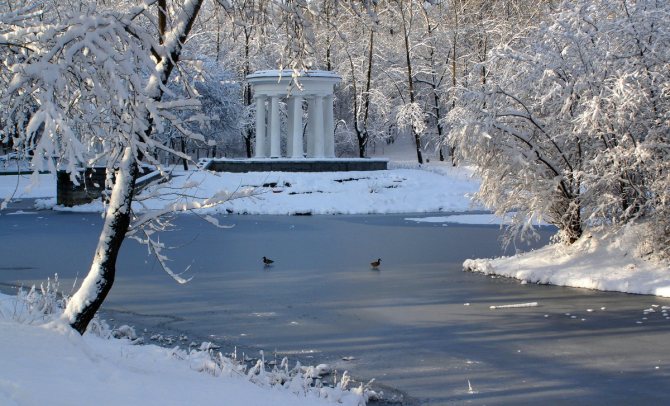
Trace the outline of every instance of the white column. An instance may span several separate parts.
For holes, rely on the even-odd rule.
[[[314,153],[315,137],[316,133],[314,129],[315,127],[316,114],[315,113],[315,100],[316,96],[312,96],[308,99],[307,120],[308,127],[307,130],[307,138],[306,142],[307,152],[307,157],[314,157]]]
[[[279,96],[271,96],[271,106],[270,129],[270,158],[276,158],[281,156],[280,139],[280,128],[279,105]]]
[[[316,96],[314,99],[314,113],[312,121],[313,125],[312,129],[314,133],[314,156],[318,158],[324,157],[324,149],[325,145],[324,140],[324,124],[323,120],[324,116],[323,101],[323,96]]]
[[[266,98],[265,95],[255,95],[256,109],[256,131],[255,154],[255,158],[262,158],[266,156],[265,152],[266,136],[266,111],[265,102]]]
[[[289,128],[292,130],[288,133],[288,137],[291,142],[291,148],[286,151],[290,153],[292,158],[301,158],[304,156],[303,145],[303,139],[302,135],[303,129],[302,116],[303,112],[302,107],[302,96],[292,96],[289,102],[290,111],[289,118]]]
[[[293,145],[293,132],[294,122],[293,118],[294,114],[294,97],[289,95],[286,101],[287,105],[287,120],[286,143],[286,157],[292,157]]]
[[[333,95],[329,95],[324,98],[325,105],[324,106],[324,134],[325,140],[324,153],[325,157],[331,158],[335,158],[334,121],[333,111],[334,107],[334,99]]]

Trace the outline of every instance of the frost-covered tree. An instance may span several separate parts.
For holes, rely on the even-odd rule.
[[[356,148],[360,158],[365,157],[369,141],[375,137],[371,117],[374,113],[375,107],[372,103],[372,91],[375,54],[375,37],[379,29],[378,25],[377,4],[372,2],[351,2],[342,12],[338,21],[334,24],[338,34],[333,40],[335,50],[327,65],[334,65],[343,77],[343,82],[337,90],[339,97],[346,99],[342,106],[352,130],[351,136],[355,139]]]
[[[403,44],[402,53],[404,61],[404,67],[406,78],[407,96],[403,98],[403,104],[399,107],[396,117],[398,124],[401,128],[409,128],[411,132],[415,145],[418,163],[423,164],[421,135],[425,129],[425,117],[422,105],[417,100],[415,86],[415,57],[414,52],[417,44],[413,41],[412,34],[417,31],[415,27],[420,18],[417,9],[421,7],[411,0],[396,0],[391,2],[392,4],[391,10],[396,14],[397,26],[402,44]]]
[[[244,118],[240,124],[240,130],[245,146],[245,151],[247,158],[253,156],[252,143],[255,135],[253,127],[253,104],[251,86],[246,80],[246,76],[258,69],[274,68],[274,63],[268,62],[277,60],[276,50],[272,50],[270,46],[271,40],[270,34],[272,26],[271,21],[271,2],[267,0],[231,0],[224,2],[218,2],[215,7],[224,17],[221,22],[227,35],[220,35],[221,29],[218,20],[216,28],[217,35],[216,59],[225,58],[226,66],[237,74],[237,80],[241,82],[241,99],[244,106],[240,116]],[[225,55],[221,56],[224,48]]]
[[[81,286],[68,303],[64,316],[73,328],[83,333],[113,285],[118,252],[128,232],[133,232],[131,225],[135,183],[141,161],[150,161],[154,148],[166,148],[153,137],[162,127],[163,120],[171,120],[175,109],[197,108],[197,102],[182,99],[163,102],[169,77],[179,59],[183,45],[198,14],[203,0],[186,0],[179,7],[173,5],[174,14],[169,26],[157,36],[145,27],[155,26],[155,1],[120,12],[89,7],[60,16],[52,21],[33,21],[15,25],[3,15],[0,42],[24,49],[25,58],[10,62],[11,78],[2,100],[5,128],[14,128],[13,140],[15,148],[32,152],[34,169],[66,169],[76,181],[80,168],[96,164],[107,166],[107,183],[112,187],[104,224],[90,269]],[[172,125],[181,126],[177,120]]]
[[[441,29],[441,20],[444,15],[443,5],[439,3],[434,5],[426,1],[421,7],[422,19],[424,29],[422,45],[417,54],[417,62],[416,83],[420,85],[419,92],[425,101],[424,111],[430,126],[424,138],[428,142],[433,144],[438,151],[440,161],[444,161],[443,147],[446,143],[446,132],[444,124],[441,119],[446,114],[447,108],[448,90],[450,81],[448,77],[451,63],[451,52],[446,52],[446,57],[440,53],[440,48],[447,49],[454,48],[449,46],[450,38],[445,29]]]
[[[650,229],[647,241],[656,253],[668,255],[668,228],[669,152],[668,89],[670,85],[669,61],[670,7],[667,2],[612,0],[586,1],[566,1],[544,19],[509,42],[492,50],[491,57],[472,76],[471,81],[486,72],[482,86],[460,89],[459,106],[450,113],[449,122],[455,129],[455,143],[462,157],[476,164],[483,179],[482,187],[477,197],[500,214],[516,212],[516,232],[529,231],[527,219],[542,218],[558,226],[564,241],[573,242],[579,238],[586,223],[620,226],[636,220],[647,221]]]
[[[244,111],[240,97],[240,84],[233,73],[227,70],[225,64],[201,56],[200,60],[184,58],[181,64],[178,80],[171,80],[168,86],[172,93],[166,97],[165,101],[187,98],[197,98],[200,105],[201,114],[195,116],[192,111],[178,112],[166,125],[163,132],[156,136],[166,145],[179,145],[178,149],[183,153],[192,153],[204,148],[209,153],[217,154],[238,153],[244,150],[239,134],[241,128],[245,123],[245,117],[241,116]],[[169,124],[174,121],[184,123],[180,128]],[[190,130],[190,134],[184,134],[183,129]],[[198,133],[202,136],[193,137],[193,133]],[[189,160],[183,157],[184,162]]]

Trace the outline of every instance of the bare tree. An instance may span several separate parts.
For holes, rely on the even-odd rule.
[[[418,163],[423,164],[421,140],[421,132],[424,127],[423,122],[423,113],[417,103],[414,86],[413,57],[413,45],[410,38],[412,32],[415,15],[414,8],[412,0],[396,0],[395,5],[400,17],[404,48],[404,54],[406,66],[406,75],[409,104],[404,106],[399,117],[401,122],[408,121],[415,144]]]
[[[344,20],[339,25],[339,43],[347,60],[341,65],[343,71],[348,72],[344,87],[350,86],[351,90],[350,96],[353,102],[351,106],[353,126],[355,132],[358,150],[358,156],[362,158],[366,156],[367,145],[370,140],[369,122],[371,109],[371,91],[373,79],[373,71],[375,52],[375,35],[378,30],[378,4],[374,2],[359,4],[353,1],[346,10]],[[367,38],[365,42],[358,39]]]

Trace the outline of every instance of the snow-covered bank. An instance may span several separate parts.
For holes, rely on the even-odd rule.
[[[37,174],[27,173],[19,175],[0,175],[0,200],[8,199],[39,198],[56,197],[56,174]]]
[[[283,384],[269,381],[285,374],[271,374],[267,372],[239,370],[239,366],[220,358],[215,362],[206,351],[190,351],[163,348],[153,345],[133,345],[130,339],[102,338],[91,333],[81,336],[68,326],[57,321],[48,321],[52,317],[29,314],[26,303],[13,297],[0,294],[0,357],[2,364],[0,371],[0,405],[83,405],[87,404],[106,405],[136,404],[141,405],[240,405],[249,406],[282,405],[286,406],[340,404],[354,406],[365,404],[365,394],[339,388],[314,388],[310,386],[312,379],[306,373]]]
[[[433,216],[429,217],[407,217],[405,220],[421,223],[446,223],[469,224],[482,224],[497,225],[506,224],[507,221],[498,217],[493,214],[468,214],[464,215]]]
[[[454,168],[446,164],[432,164],[421,167],[405,165],[385,171],[304,173],[286,172],[218,173],[203,171],[176,171],[173,178],[158,191],[155,187],[144,191],[140,197],[142,204],[135,203],[134,211],[161,209],[167,204],[175,201],[186,203],[195,197],[203,199],[222,191],[252,196],[234,199],[207,211],[224,213],[286,215],[295,214],[367,214],[465,211],[471,208],[470,195],[479,189],[479,181],[471,177],[471,171],[463,168]],[[26,193],[27,178],[21,180],[18,197],[39,197],[38,208],[54,207],[58,210],[99,212],[104,209],[101,201],[70,208],[55,207],[55,182],[46,175],[39,175],[39,188]],[[0,176],[0,198],[10,197],[16,188],[16,176]],[[44,183],[54,185],[47,187]]]
[[[255,196],[251,198],[233,199],[216,209],[220,212],[258,214],[291,214],[300,213],[323,214],[356,214],[455,211],[467,210],[471,204],[468,195],[477,191],[478,182],[463,177],[461,172],[454,170],[454,177],[417,169],[396,169],[387,171],[308,173],[275,172],[267,173],[226,174],[195,173],[191,176],[178,177],[172,182],[174,186],[179,186],[188,181],[195,181],[200,184],[190,192],[197,195],[208,195],[218,188],[232,191],[251,187]]]
[[[497,259],[470,259],[465,261],[462,267],[466,270],[515,278],[527,282],[639,294],[647,294],[670,297],[670,266],[647,259],[642,259],[635,253],[635,242],[638,229],[632,227],[617,235],[607,235],[588,233],[570,247],[560,244],[553,244],[534,251]]]

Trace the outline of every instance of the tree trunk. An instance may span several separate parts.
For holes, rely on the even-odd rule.
[[[374,28],[370,28],[370,36],[368,52],[368,63],[366,77],[366,81],[364,97],[364,113],[362,126],[363,128],[362,133],[362,142],[359,136],[359,154],[361,158],[365,157],[369,134],[367,130],[367,124],[369,116],[370,106],[370,93],[372,78],[373,61],[374,53],[373,54],[374,46]],[[375,9],[376,11],[376,4]]]
[[[186,153],[186,149],[185,145],[186,145],[184,137],[181,137],[180,144],[180,149],[183,154],[185,154]],[[182,158],[183,169],[186,171],[188,171],[188,162],[186,158]]]
[[[440,106],[440,100],[439,96],[437,92],[437,87],[435,84],[435,77],[434,79],[432,88],[434,99],[434,110],[435,114],[436,126],[438,133],[439,157],[439,159],[441,162],[445,160],[443,152],[444,132],[440,119],[442,113]]]
[[[162,44],[164,43],[165,36],[167,24],[167,11],[166,0],[158,0],[158,23],[159,43]]]
[[[356,128],[359,150],[359,157],[361,158],[365,158],[367,141],[368,136],[366,132],[363,136]]]
[[[249,129],[247,129],[247,135],[244,139],[246,154],[247,158],[252,158],[252,131]]]
[[[582,235],[583,231],[581,221],[581,209],[579,199],[578,197],[567,198],[563,196],[557,200],[554,206],[554,211],[558,216],[555,224],[560,230],[561,239],[568,244],[572,244],[578,240]]]
[[[572,244],[578,240],[582,235],[583,231],[581,221],[581,215],[580,211],[579,204],[575,204],[575,207],[570,207],[568,215],[568,221],[566,225],[566,234],[568,238],[568,243]]]
[[[399,5],[403,23],[403,30],[404,38],[407,73],[410,102],[412,105],[415,101],[412,66],[411,60],[409,38],[409,30],[407,26],[408,23],[406,19],[402,2]],[[418,134],[414,125],[412,125],[412,132],[416,147],[417,158],[419,165],[423,163],[421,148],[420,134]],[[412,1],[408,2],[410,8],[409,12],[411,13]]]
[[[81,286],[68,302],[63,316],[74,329],[83,334],[112,287],[114,281],[116,268],[116,260],[130,223],[131,210],[130,206],[133,199],[135,183],[139,170],[131,147],[126,147],[113,187],[109,206],[106,212],[105,222],[103,228],[90,269]]]
[[[454,31],[454,35],[452,47],[452,62],[451,66],[452,82],[452,88],[456,90],[457,78],[456,80],[457,68],[456,60],[457,56],[457,31]],[[449,148],[449,154],[451,158],[451,163],[454,168],[456,165],[455,152],[456,148],[452,144]],[[452,111],[455,107],[456,101],[455,96],[452,95]],[[458,15],[457,13],[455,18],[456,24],[456,28],[458,28]]]

